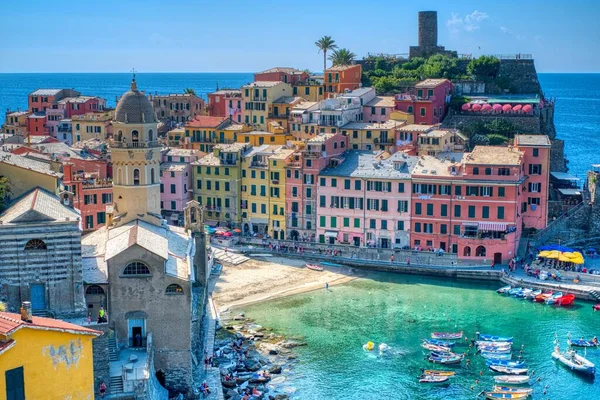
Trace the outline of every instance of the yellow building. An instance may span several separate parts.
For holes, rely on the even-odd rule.
[[[323,82],[321,81],[313,80],[309,80],[305,82],[301,82],[293,86],[293,96],[299,96],[306,100],[306,101],[317,102],[324,99],[323,88]]]
[[[348,137],[348,148],[360,150],[378,150],[383,149],[394,144],[397,130],[405,123],[391,120],[383,123],[374,123],[354,122],[344,125],[341,129],[342,134]]]
[[[184,145],[185,143],[185,130],[183,127],[179,127],[171,130],[167,132],[167,145],[170,147],[179,147]]]
[[[398,121],[399,122],[403,122],[407,124],[414,124],[414,114],[398,110],[395,110],[391,112],[390,116],[390,120]]]
[[[28,134],[27,125],[27,120],[30,113],[27,111],[7,111],[5,115],[5,122],[2,128],[2,132],[10,134],[15,134],[25,136]]]
[[[262,130],[266,129],[268,119],[270,110],[269,105],[273,103],[278,99],[284,96],[292,96],[293,91],[290,84],[278,81],[257,81],[242,87],[242,93],[244,105],[243,115],[245,123],[252,125],[253,129]]]
[[[0,400],[43,399],[71,399],[94,400],[94,385],[92,340],[103,333],[55,319],[31,316],[29,303],[27,310],[22,309],[22,315],[0,311]]]
[[[464,152],[466,143],[468,142],[468,137],[457,130],[453,129],[435,129],[419,135],[417,140],[419,156],[426,155],[437,157],[440,153],[457,152]]]
[[[111,121],[114,117],[114,111],[93,112],[80,115],[75,115],[71,117],[72,124],[73,142],[85,141],[91,139],[105,140],[113,134]]]
[[[240,200],[242,180],[242,175],[241,171],[243,154],[251,149],[250,144],[240,143],[222,144],[215,145],[211,153],[192,164],[193,176],[194,199],[206,209],[205,222],[209,225],[215,225],[235,227],[240,226],[241,221]]]
[[[280,125],[287,131],[289,131],[289,122],[291,114],[292,109],[296,106],[306,101],[302,97],[292,96],[283,96],[276,100],[272,103],[268,105],[269,112],[268,115],[268,122],[276,122]]]
[[[251,127],[246,125],[233,122],[230,118],[222,117],[199,116],[185,125],[185,136],[180,144],[187,148],[191,148],[210,153],[216,144],[229,144],[239,142],[238,134],[250,131]]]
[[[253,131],[240,133],[237,135],[238,139],[237,141],[241,143],[248,143],[253,146],[272,145],[285,145],[288,140],[292,140],[293,138],[290,134],[285,132],[283,129],[279,129],[279,130],[271,128],[275,132],[259,131]]]
[[[25,193],[38,186],[52,193],[58,194],[62,179],[62,175],[59,171],[57,163],[50,161],[42,161],[42,159],[35,159],[31,156],[6,153],[0,150],[0,176],[8,177],[12,198],[15,198]]]
[[[286,236],[286,217],[285,213],[286,207],[286,165],[292,161],[294,150],[290,149],[280,149],[272,155],[268,157],[270,186],[269,191],[270,202],[269,215],[269,224],[268,233],[275,239],[285,240]]]

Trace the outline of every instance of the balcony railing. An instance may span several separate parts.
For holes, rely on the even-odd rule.
[[[141,148],[160,147],[159,143],[158,141],[140,142],[127,142],[111,141],[110,147],[115,148]]]
[[[278,114],[270,113],[268,116],[268,118],[289,119],[290,115],[288,114]]]

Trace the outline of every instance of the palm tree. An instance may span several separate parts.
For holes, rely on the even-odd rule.
[[[341,66],[345,65],[349,65],[353,62],[356,57],[356,54],[345,48],[340,48],[342,49],[337,49],[333,51],[329,58],[334,66],[340,65]]]
[[[329,50],[333,50],[337,49],[337,45],[336,45],[334,40],[329,36],[325,36],[315,42],[315,44],[318,48],[320,53],[322,50],[324,57],[324,71],[326,68],[327,53]]]
[[[190,94],[195,96],[196,94],[194,89],[190,88],[187,88],[184,90],[184,94]]]

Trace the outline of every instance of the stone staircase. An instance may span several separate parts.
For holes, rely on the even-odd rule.
[[[593,296],[596,300],[600,301],[600,292],[596,290],[591,290],[593,291],[590,291],[591,296]]]
[[[109,389],[109,393],[112,395],[123,393],[124,388],[123,384],[123,380],[121,376],[111,376],[110,379]]]
[[[113,337],[108,339],[109,359],[111,361],[118,361],[119,357],[119,354],[116,342],[116,339]]]

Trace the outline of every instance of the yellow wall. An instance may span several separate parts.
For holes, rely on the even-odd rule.
[[[94,393],[92,340],[95,336],[22,328],[10,336],[17,343],[0,356],[0,400],[6,400],[6,392],[5,371],[23,366],[25,393],[26,400],[51,400],[56,399],[67,400],[93,400]]]
[[[348,149],[369,150],[380,150],[384,146],[391,146],[395,141],[395,130],[389,129],[343,129],[341,133],[348,137]],[[388,140],[381,140],[383,132],[387,132],[387,137]],[[384,139],[386,138],[383,134]]]
[[[285,170],[286,160],[281,158],[269,159],[269,167],[270,191],[275,192],[277,188],[279,192],[279,197],[274,196],[270,196],[270,206],[268,210],[269,214],[269,233],[272,237],[276,237],[273,221],[279,221],[279,232],[284,232],[284,238],[287,237],[285,213],[286,202],[285,183],[286,179]],[[279,179],[270,179],[271,177],[275,178],[278,174]],[[274,213],[274,207],[276,207],[276,213]],[[278,239],[282,238],[278,235]]]
[[[211,198],[211,206],[218,206],[216,198],[220,199],[220,210],[206,210],[206,219],[211,220],[215,220],[225,223],[233,222],[238,225],[241,221],[240,200],[241,170],[241,160],[235,165],[200,165],[196,164],[192,165],[193,175],[194,199],[204,206],[208,205],[207,198]],[[211,189],[207,190],[207,181],[211,181]],[[202,188],[198,188],[198,181],[201,181]],[[210,175],[207,174],[207,168],[210,168]],[[229,207],[226,207],[226,201],[229,201]],[[226,192],[226,184],[230,186]],[[219,190],[216,190],[218,181],[219,186]],[[218,168],[219,174],[214,174]],[[229,175],[225,174],[227,168]]]
[[[38,186],[43,188],[53,193],[58,193],[59,179],[55,177],[30,170],[28,170],[5,163],[0,163],[0,176],[5,176],[9,178],[9,183],[11,191],[11,197],[14,199],[19,196]]]
[[[414,116],[412,113],[408,113],[401,111],[393,111],[390,115],[390,120],[403,121],[405,121],[407,125],[408,124],[414,124]]]
[[[238,133],[238,142],[243,143],[249,143],[253,146],[259,146],[264,144],[271,145],[285,145],[287,142],[287,140],[291,140],[294,138],[289,134],[274,134],[267,132],[262,133]]]
[[[242,91],[245,109],[243,111],[244,122],[253,125],[255,129],[266,129],[267,120],[270,108],[269,105],[282,96],[292,96],[292,88],[288,83],[280,82],[274,85],[262,86],[254,86],[252,84],[242,87]]]
[[[305,100],[310,101],[317,102],[324,99],[323,90],[323,85],[304,85],[300,84],[295,86],[294,95],[300,97],[304,98]],[[306,88],[308,88],[309,94],[306,93]]]
[[[247,201],[247,209],[242,209],[241,211],[246,213],[246,217],[243,221],[250,221],[254,218],[264,219],[268,219],[269,213],[269,172],[268,168],[251,167],[252,157],[244,157],[242,165],[242,169],[246,175],[242,179],[242,185],[246,187],[246,191],[242,191],[242,200]],[[261,213],[261,204],[265,204],[265,213]],[[252,203],[256,204],[256,211],[252,213]],[[261,195],[261,186],[264,186],[264,196]],[[252,192],[252,187],[254,184],[255,190],[254,195]]]

